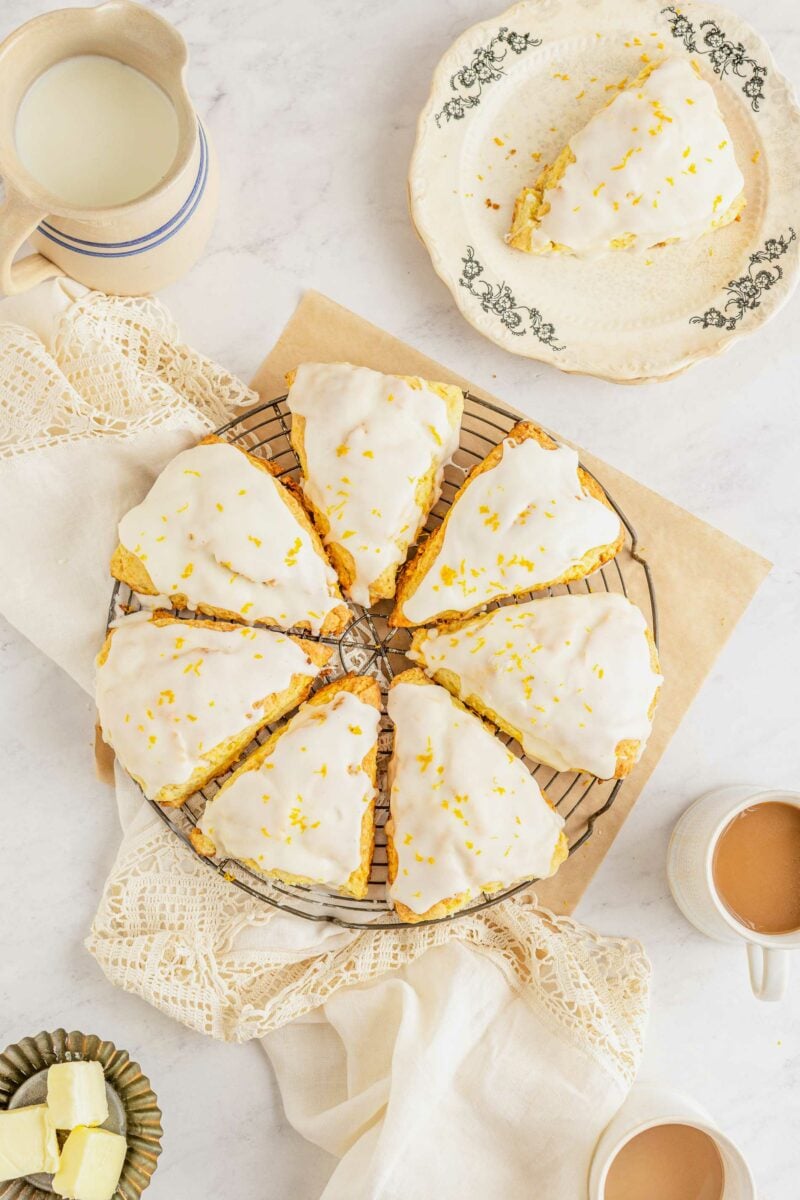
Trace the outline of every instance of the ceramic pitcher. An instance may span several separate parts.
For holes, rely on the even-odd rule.
[[[197,116],[184,83],[188,49],[178,32],[163,18],[129,0],[111,0],[95,8],[58,10],[35,18],[12,33],[0,46],[0,173],[5,189],[5,202],[0,211],[0,292],[19,292],[50,276],[65,273],[90,287],[111,293],[129,295],[153,292],[184,274],[200,255],[211,229],[216,203],[216,167],[207,134]],[[67,58],[87,54],[103,55],[117,60],[148,76],[172,101],[178,120],[178,148],[170,171],[154,188],[130,202],[103,208],[74,207],[48,192],[22,166],[15,147],[15,124],[18,107],[29,87],[44,71]],[[38,253],[14,262],[14,256],[27,238]]]

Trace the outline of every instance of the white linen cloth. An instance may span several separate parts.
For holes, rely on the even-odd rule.
[[[420,929],[354,932],[300,920],[262,906],[199,863],[163,825],[135,786],[117,768],[117,800],[125,835],[86,944],[111,982],[137,993],[192,1028],[231,1041],[259,1037],[276,1070],[288,1118],[304,1136],[340,1158],[323,1200],[529,1200],[581,1200],[595,1142],[630,1088],[640,1060],[648,1003],[649,964],[637,942],[606,937],[538,909],[530,896],[454,921]],[[255,397],[233,377],[182,344],[164,307],[151,300],[107,298],[59,279],[0,304],[0,548],[8,568],[0,577],[0,612],[91,693],[94,656],[102,640],[111,588],[107,568],[120,515],[141,497],[164,463]]]

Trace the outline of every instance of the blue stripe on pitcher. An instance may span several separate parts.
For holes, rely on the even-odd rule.
[[[156,229],[136,239],[115,243],[92,242],[73,237],[45,221],[37,227],[37,231],[54,243],[75,253],[102,258],[121,258],[143,253],[164,243],[182,228],[194,213],[204,193],[208,176],[208,147],[202,124],[198,122],[200,149],[200,158],[197,175],[187,199],[178,211],[165,223]],[[98,247],[98,249],[88,249],[83,247]]]

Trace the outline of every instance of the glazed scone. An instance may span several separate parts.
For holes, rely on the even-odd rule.
[[[228,619],[324,633],[340,633],[352,619],[318,536],[296,495],[276,478],[272,464],[212,435],[193,448],[181,453],[166,466],[141,504],[127,513],[119,523],[119,544],[111,562],[111,574],[140,594],[168,596],[174,606]]]
[[[642,250],[681,240],[693,240],[736,219],[744,207],[744,179],[736,161],[732,138],[720,113],[712,87],[702,78],[694,61],[675,57],[649,64],[579,131],[552,164],[546,166],[532,187],[523,188],[516,201],[508,241],[513,247],[534,254],[560,253],[592,257],[617,249],[634,248]]]
[[[377,742],[381,710],[380,688],[375,680],[365,676],[345,675],[323,687],[239,767],[209,803],[190,839],[198,853],[205,855],[226,854],[269,876],[293,884],[320,884],[360,899],[366,896],[374,842],[374,809],[376,796]]]
[[[168,806],[178,806],[206,783],[229,768],[262,727],[279,719],[304,699],[331,656],[332,648],[267,630],[222,622],[180,619],[159,611],[145,618],[137,613],[111,629],[97,658],[96,699],[102,735],[124,767],[148,797]]]
[[[479,719],[417,668],[394,677],[389,694],[388,711],[395,727],[393,755],[390,770],[390,819],[387,825],[389,891],[399,918],[408,922],[440,917],[464,907],[482,893],[492,893],[527,879],[550,877],[569,853],[562,818],[547,801],[529,770]]]
[[[404,569],[400,578],[391,625],[411,626],[463,616],[498,598],[528,593],[584,577],[612,558],[624,544],[621,523],[598,483],[580,467],[575,450],[557,443],[532,422],[520,422],[467,477],[439,526]]]
[[[443,470],[458,447],[464,395],[458,387],[411,377],[394,376],[344,363],[321,364],[305,363],[287,376],[289,391],[287,403],[292,412],[291,440],[303,470],[303,492],[347,596],[364,607],[394,596],[397,572],[440,493]]]
[[[642,755],[650,732],[662,678],[655,644],[641,611],[621,594],[600,592],[542,598],[518,605],[507,605],[473,619],[415,632],[409,656],[456,696],[517,740],[529,757],[560,771],[580,770],[604,779],[625,777]]]

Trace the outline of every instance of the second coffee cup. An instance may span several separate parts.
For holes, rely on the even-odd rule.
[[[674,899],[688,920],[702,932],[717,940],[742,942],[746,947],[752,992],[760,999],[775,1001],[784,997],[788,979],[788,951],[800,947],[800,793],[733,785],[703,796],[683,814],[673,833],[668,853],[667,874]]]

